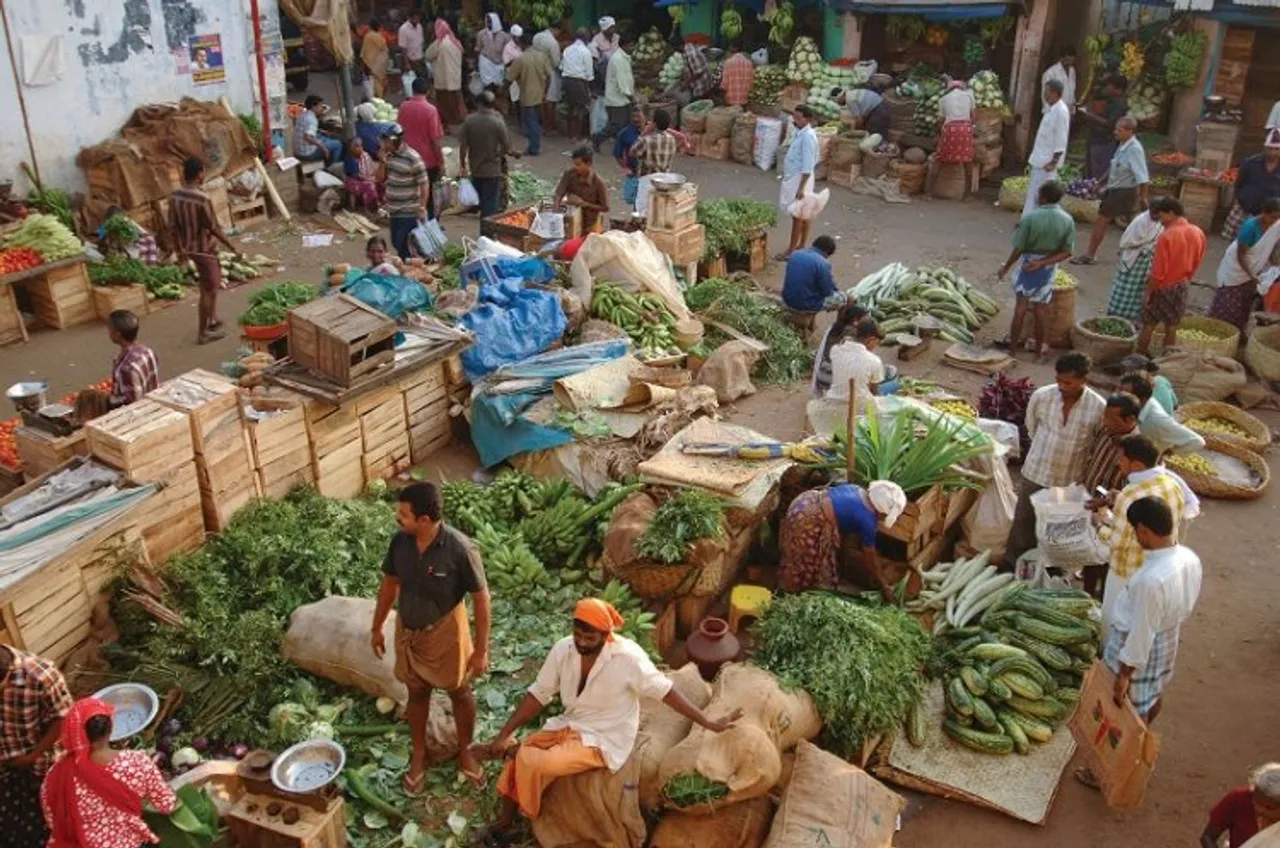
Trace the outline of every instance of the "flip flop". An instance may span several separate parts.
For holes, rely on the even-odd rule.
[[[412,778],[407,770],[402,779],[402,790],[409,798],[418,798],[423,794],[425,783],[425,771],[421,772],[416,779]]]
[[[773,256],[773,261],[786,262],[790,258],[791,254],[790,252],[781,252]]]
[[[1013,342],[1007,337],[1002,338],[992,342],[993,347],[1004,350],[1012,350],[1014,346]]]
[[[1070,259],[1070,263],[1074,265],[1092,266],[1096,264],[1096,259],[1094,258],[1083,255],[1075,256]]]
[[[1087,787],[1097,790],[1101,788],[1100,783],[1095,775],[1086,767],[1079,767],[1074,771],[1074,776],[1079,782]]]

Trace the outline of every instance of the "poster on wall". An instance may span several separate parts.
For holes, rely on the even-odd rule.
[[[197,85],[220,83],[225,80],[225,71],[220,34],[207,34],[192,36],[189,43],[189,65],[193,83]]]

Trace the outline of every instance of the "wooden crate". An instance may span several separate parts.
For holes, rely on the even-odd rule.
[[[1221,185],[1215,182],[1189,179],[1183,178],[1179,198],[1184,208],[1185,217],[1206,232],[1211,232],[1219,204]]]
[[[216,461],[207,461],[197,455],[196,462],[205,527],[211,531],[220,531],[226,528],[237,511],[259,496],[258,478],[248,451],[242,442],[242,449],[227,455]]]
[[[273,413],[269,417],[257,420],[246,412],[246,427],[259,489],[264,497],[282,497],[298,485],[315,482],[315,474],[308,436],[303,397],[294,393],[282,392],[277,396],[253,402],[253,406],[260,411]]]
[[[289,312],[288,319],[291,357],[306,368],[330,378],[341,386],[350,387],[385,365],[390,365],[394,360],[394,340],[396,325],[393,320],[355,298],[341,294],[334,297],[325,297],[297,307]]]
[[[364,489],[363,450],[359,419],[354,405],[336,406],[309,399],[304,406],[309,445],[311,449],[314,480],[318,491],[327,497],[348,498],[358,496]]]
[[[647,215],[647,232],[660,231],[675,235],[697,224],[698,189],[695,184],[687,183],[679,188],[671,191],[652,191],[649,195]]]
[[[42,275],[29,279],[25,284],[32,301],[32,308],[38,319],[47,326],[57,329],[63,329],[96,320],[97,316],[85,262],[81,259],[68,264],[52,267]]]
[[[254,848],[346,848],[347,844],[344,800],[339,796],[326,808],[275,794],[248,792],[238,799],[224,817],[234,844]],[[273,804],[279,807],[293,807],[300,813],[299,818],[292,824],[285,824],[282,816],[267,813]]]
[[[92,294],[96,315],[101,321],[106,321],[112,312],[123,309],[131,311],[140,317],[148,314],[149,308],[146,287],[140,284],[128,285],[92,286]]]
[[[156,481],[162,486],[157,495],[147,502],[147,507],[138,521],[139,527],[148,556],[154,564],[162,564],[175,554],[193,550],[204,544],[206,527],[199,476],[195,463],[191,461],[171,470]]]
[[[362,466],[365,479],[370,481],[391,476],[408,469],[411,463],[409,437],[404,399],[398,387],[390,386],[361,397],[356,402],[360,422],[362,451]]]
[[[13,433],[24,475],[29,479],[34,479],[56,468],[74,456],[84,456],[88,454],[88,447],[83,429],[64,437],[57,437],[34,428],[20,427]]]
[[[268,215],[265,195],[257,198],[249,201],[233,201],[230,205],[230,214],[234,226],[242,230],[268,221]]]
[[[705,246],[705,228],[701,225],[694,225],[678,232],[654,231],[651,227],[646,230],[647,234],[660,251],[670,257],[675,264],[682,265],[698,262],[702,257]]]
[[[407,423],[411,459],[414,464],[422,463],[429,456],[452,443],[452,428],[449,412],[452,403],[448,389],[445,362],[436,362],[400,381],[399,386],[403,394]]]
[[[247,449],[242,406],[237,385],[222,375],[200,369],[195,369],[163,383],[149,394],[147,398],[183,414],[189,422],[193,448],[198,457],[210,463],[215,463],[232,454],[245,453]]]
[[[760,232],[748,238],[748,245],[746,254],[741,256],[735,255],[728,257],[728,271],[745,271],[749,273],[755,273],[761,270],[767,265],[768,257],[767,233]]]
[[[882,528],[879,532],[888,537],[909,543],[931,538],[941,531],[945,508],[945,498],[941,485],[934,485],[920,496],[908,502],[907,507],[891,528]]]
[[[0,346],[28,341],[28,336],[22,314],[18,307],[12,284],[0,284]]]
[[[125,472],[130,481],[141,483],[151,482],[194,459],[191,426],[184,414],[144,397],[132,404],[122,407],[88,423],[84,428],[90,454],[109,466]]]
[[[727,260],[725,256],[721,255],[712,260],[699,262],[699,277],[703,279],[714,277],[724,277],[728,272]]]
[[[446,379],[446,386],[451,393],[467,385],[468,381],[461,361],[460,354],[454,354],[443,362]]]

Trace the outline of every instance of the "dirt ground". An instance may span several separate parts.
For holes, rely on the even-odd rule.
[[[1177,674],[1158,724],[1165,747],[1143,808],[1123,816],[1110,813],[1098,797],[1064,774],[1060,793],[1043,830],[962,804],[915,795],[898,841],[903,848],[1037,845],[1043,848],[1078,848],[1146,844],[1168,846],[1195,844],[1210,807],[1228,788],[1241,784],[1251,766],[1278,758],[1275,705],[1280,702],[1280,572],[1268,565],[1280,528],[1272,526],[1280,499],[1274,490],[1253,502],[1208,502],[1188,541],[1203,557],[1206,575],[1200,605],[1184,633]],[[839,240],[834,262],[840,285],[847,286],[889,262],[947,265],[1009,303],[1008,289],[993,278],[1007,255],[1015,215],[993,208],[994,191],[965,204],[915,200],[905,205],[890,205],[832,186],[832,200],[813,234],[829,233]],[[113,350],[100,323],[63,331],[34,333],[29,344],[0,349],[0,385],[38,377],[49,381],[54,398],[108,375]],[[232,331],[224,341],[202,347],[195,345],[195,301],[192,297],[144,319],[141,339],[155,348],[164,376],[199,367],[213,368],[234,357],[239,342]],[[302,228],[323,223],[286,225],[274,222],[236,238],[248,253],[264,253],[282,261],[275,278],[320,282],[324,262],[361,261],[364,241],[338,234],[331,248],[303,249]],[[723,411],[728,418],[782,439],[802,434],[807,386],[767,389]],[[778,191],[777,177],[742,165],[681,158],[679,165],[698,184],[702,198],[732,195],[774,202]],[[1093,314],[1105,304],[1117,235],[1113,230],[1097,268],[1074,269],[1082,279],[1078,315]],[[940,349],[905,365],[904,373],[936,379],[975,400],[982,378],[939,365]],[[553,180],[569,161],[563,139],[550,138],[540,156],[523,166]],[[460,447],[434,464],[432,476],[468,475],[475,467],[474,453]],[[223,293],[218,310],[231,329],[255,283]],[[597,161],[620,208],[620,173],[607,155]],[[475,236],[479,224],[473,216],[446,221],[451,237]],[[1015,371],[1043,383],[1052,378],[1050,367],[1020,363]],[[1202,278],[1210,279],[1225,244],[1215,236]],[[988,340],[1006,331],[1007,311],[982,330]],[[772,263],[760,279],[776,288],[781,268]],[[779,227],[771,236],[771,250],[781,249],[787,234]],[[1196,290],[1192,303],[1207,302],[1207,289]],[[1262,413],[1273,426],[1280,415]]]

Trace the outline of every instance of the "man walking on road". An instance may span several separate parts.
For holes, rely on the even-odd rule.
[[[1044,85],[1043,96],[1046,104],[1029,159],[1030,179],[1023,212],[1024,216],[1034,210],[1038,201],[1039,189],[1044,183],[1057,179],[1057,172],[1065,157],[1069,141],[1070,113],[1063,99],[1064,84],[1058,79],[1048,79]]]
[[[404,144],[418,153],[427,170],[430,183],[433,188],[438,185],[442,176],[443,160],[442,139],[444,135],[444,128],[438,108],[428,100],[427,95],[430,85],[425,76],[419,76],[412,84],[413,96],[399,107],[397,121],[403,130]],[[434,218],[434,212],[428,204],[428,215]]]
[[[544,51],[532,46],[533,40],[525,35],[526,46],[531,47],[522,52],[508,67],[508,78],[518,86],[521,124],[526,138],[525,156],[539,156],[541,151],[542,128],[541,115],[554,67],[550,56]]]
[[[607,123],[600,133],[593,137],[594,150],[598,151],[604,140],[616,136],[628,123],[635,96],[635,86],[632,65],[631,52],[634,48],[634,39],[629,33],[620,37],[619,46],[612,54],[608,62],[605,74],[604,103],[607,115]]]
[[[397,613],[394,641],[396,677],[408,687],[409,702],[406,714],[412,741],[411,762],[402,782],[405,793],[414,798],[422,793],[427,760],[426,742],[432,690],[441,688],[451,700],[459,743],[458,765],[464,777],[480,786],[484,776],[471,748],[476,716],[476,700],[467,682],[483,675],[488,667],[491,603],[480,554],[469,539],[443,523],[441,495],[432,483],[416,483],[403,488],[398,495],[397,520],[402,530],[393,537],[386,557],[371,630],[371,647],[376,657],[383,657],[386,649],[383,627],[394,605]],[[468,626],[465,596],[472,596],[475,616],[475,645]]]
[[[430,207],[431,193],[429,173],[420,155],[404,141],[404,129],[397,123],[385,129],[379,152],[379,181],[385,183],[385,207],[390,218],[389,227],[392,245],[403,261],[411,259],[410,237],[418,221],[426,218]]]
[[[1148,205],[1149,174],[1145,150],[1136,136],[1137,122],[1132,116],[1122,116],[1115,125],[1114,135],[1118,144],[1110,162],[1105,191],[1102,196],[1098,216],[1092,228],[1088,252],[1072,259],[1073,264],[1091,265],[1095,263],[1098,251],[1113,220],[1117,218],[1127,219],[1138,209],[1146,209]]]
[[[460,175],[470,177],[479,197],[480,214],[481,220],[501,212],[501,196],[504,177],[504,158],[508,156],[519,157],[519,153],[511,149],[505,119],[495,110],[495,99],[492,92],[482,92],[477,99],[479,110],[468,117],[458,133],[460,156]]]
[[[223,338],[222,323],[216,315],[217,293],[222,284],[221,270],[214,242],[219,242],[241,259],[240,253],[223,232],[218,222],[212,200],[200,189],[204,181],[205,165],[199,158],[192,157],[186,160],[183,167],[183,186],[171,195],[169,224],[179,258],[194,263],[199,281],[198,324],[197,342],[202,345]]]

